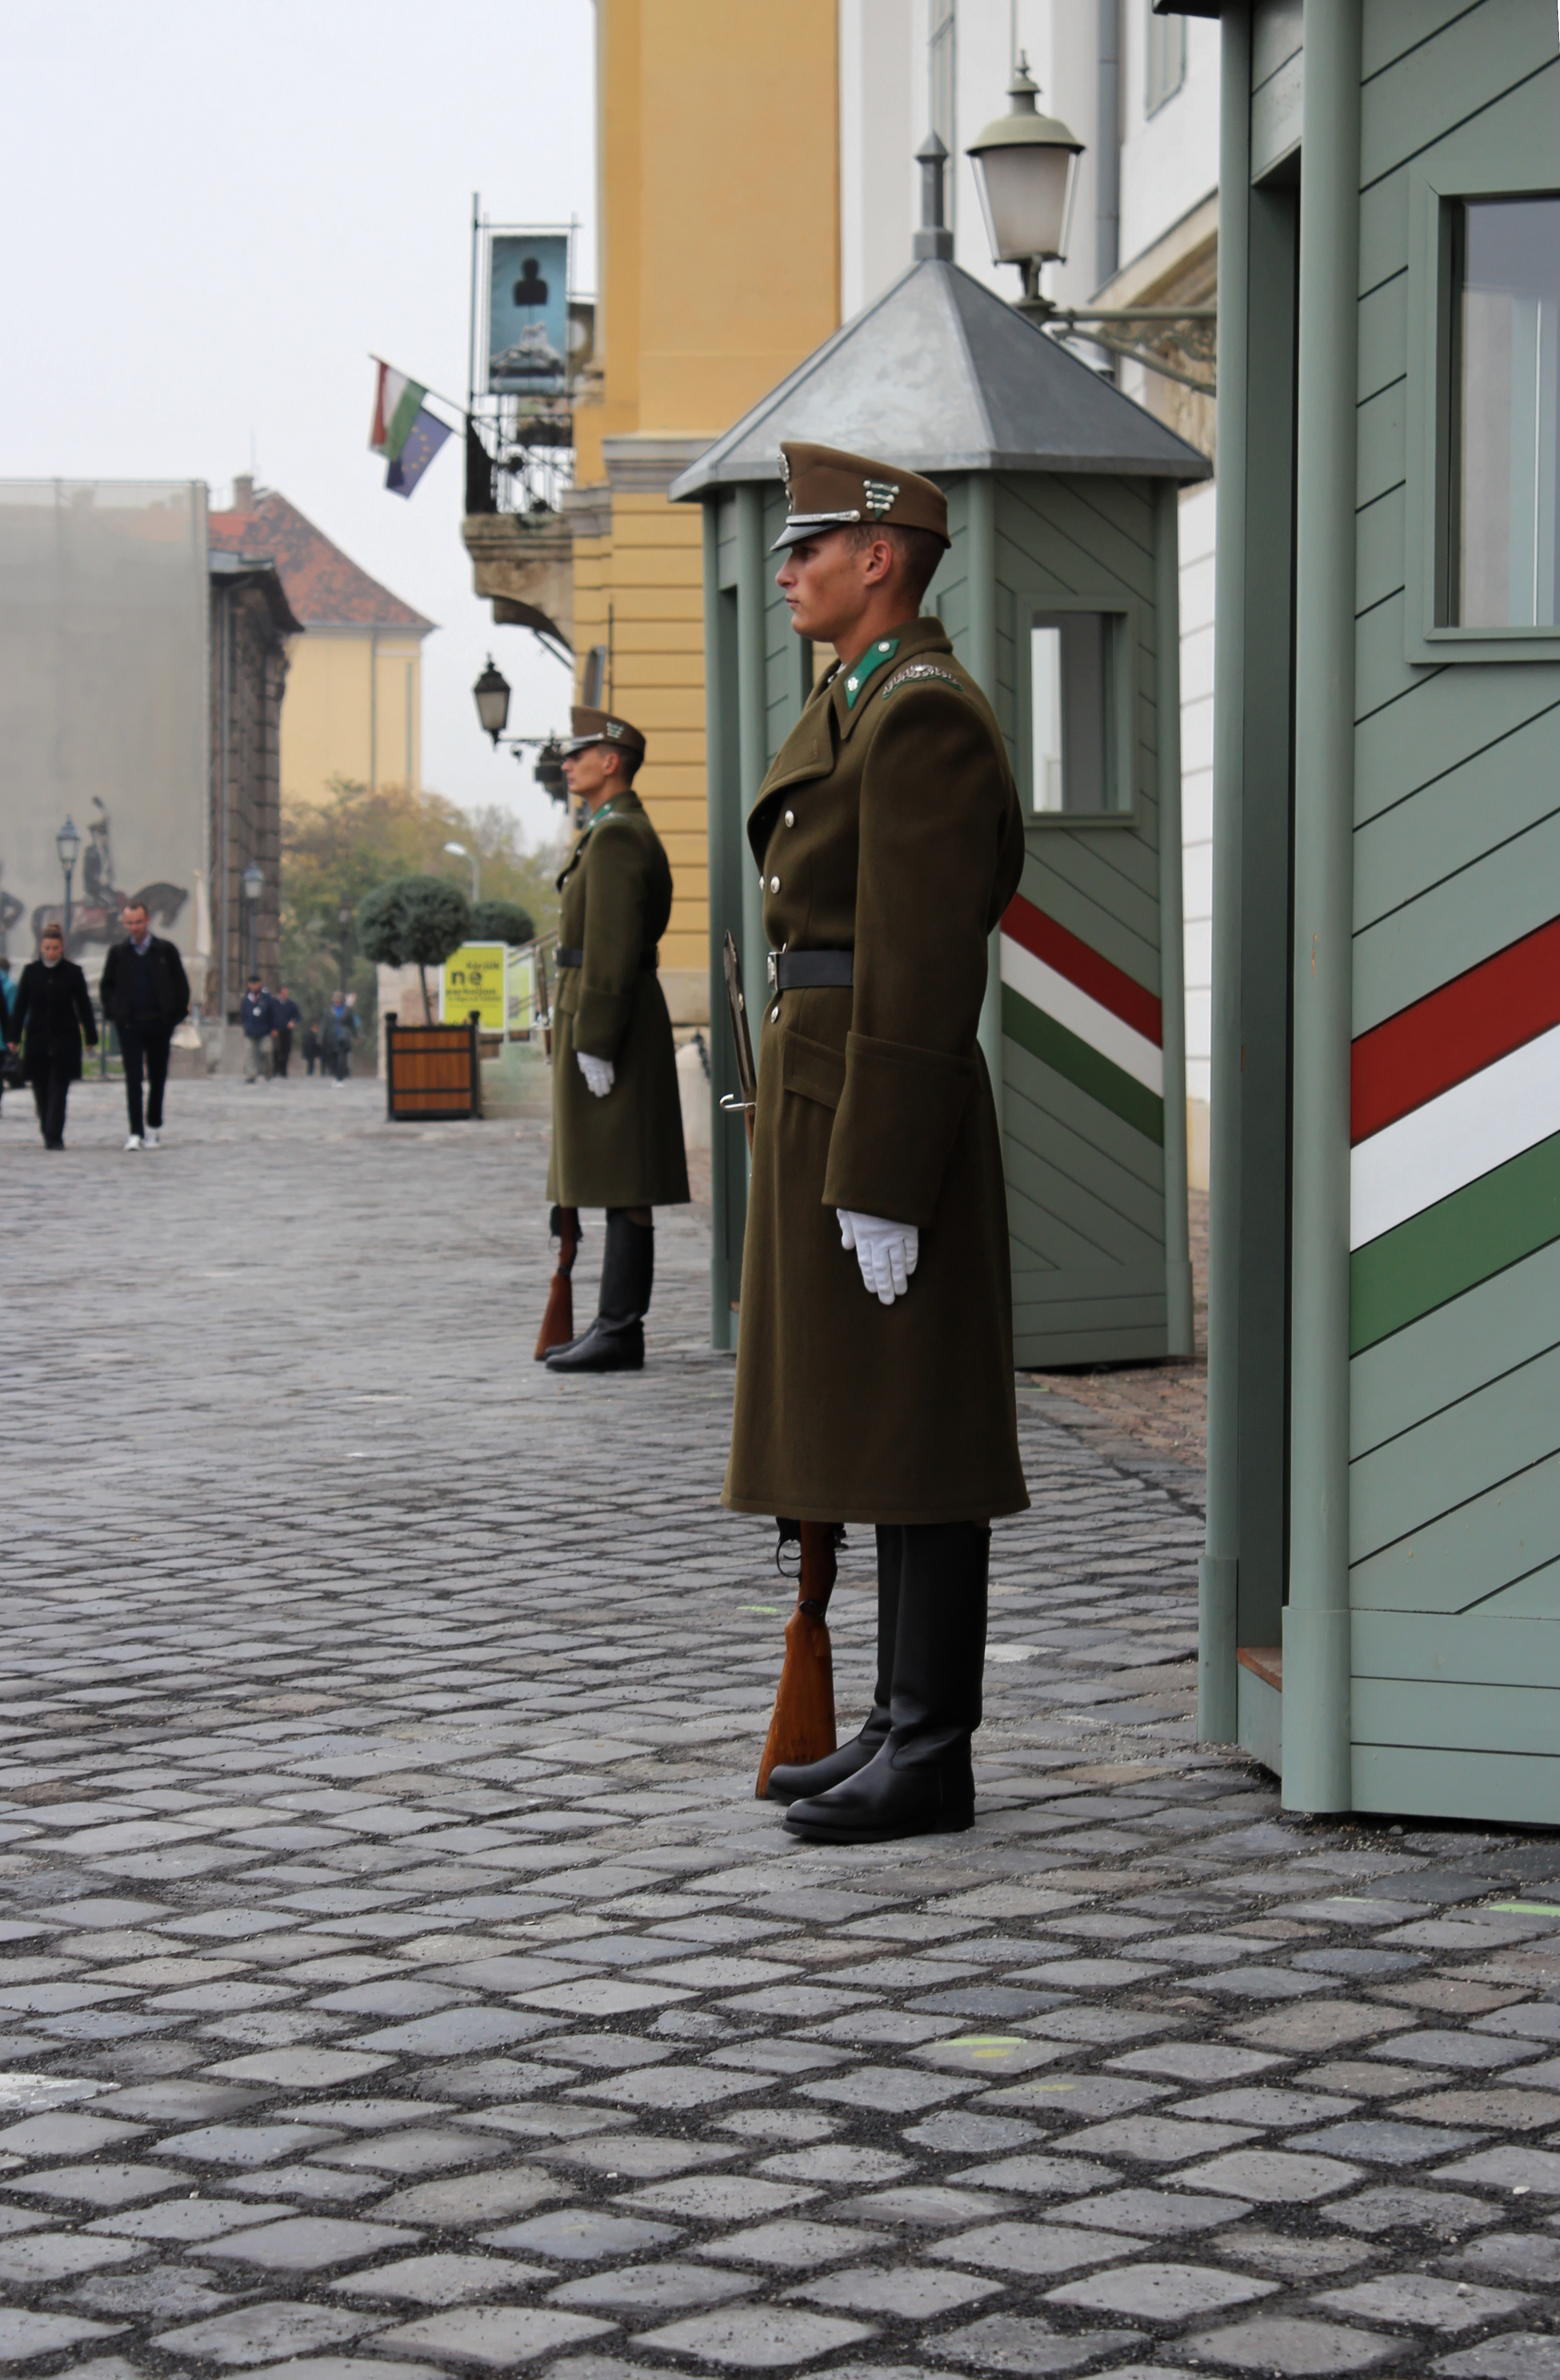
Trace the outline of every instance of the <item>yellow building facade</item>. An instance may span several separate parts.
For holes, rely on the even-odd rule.
[[[208,516],[212,547],[273,564],[303,634],[291,639],[280,727],[281,796],[284,813],[322,803],[335,778],[369,786],[421,789],[421,644],[434,625],[369,576],[285,498],[241,478],[235,481],[233,508]]]
[[[709,974],[700,510],[669,504],[666,490],[706,446],[837,328],[840,314],[837,0],[790,0],[782,10],[750,0],[596,0],[599,277],[592,371],[574,399],[575,484],[562,501],[573,572],[566,622],[553,564],[502,565],[495,542],[538,551],[541,541],[513,515],[466,522],[479,593],[521,595],[552,567],[549,613],[571,642],[581,679],[590,648],[606,647],[611,706],[645,730],[649,749],[636,783],[668,850],[676,901],[661,948],[661,978],[674,1024],[707,1022]]]

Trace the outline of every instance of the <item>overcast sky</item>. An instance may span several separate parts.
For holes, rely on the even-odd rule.
[[[493,627],[461,542],[462,458],[452,439],[409,503],[382,492],[383,464],[367,452],[374,353],[459,399],[466,394],[472,192],[492,217],[534,225],[580,219],[576,284],[594,288],[593,10],[588,0],[0,0],[0,314],[6,362],[0,382],[0,477],[203,479],[219,506],[253,455],[261,483],[283,492],[376,578],[441,625],[424,646],[424,782],[466,806],[500,801],[519,809],[533,837],[554,831],[559,814],[530,783],[529,764],[492,751],[478,731],[469,689],[490,646],[514,686],[511,729],[538,732],[565,722],[569,674],[521,630]]]

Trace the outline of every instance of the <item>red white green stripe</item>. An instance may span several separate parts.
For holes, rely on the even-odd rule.
[[[1358,1039],[1353,1049],[1351,1196],[1351,1338],[1356,1353],[1560,1236],[1560,920],[1555,920],[1443,986]]]
[[[369,442],[370,450],[393,461],[400,456],[428,392],[426,387],[382,362],[377,362],[375,398]]]
[[[1156,997],[1022,895],[1016,897],[1002,919],[1001,952],[1004,1031],[1036,1057],[1155,1140],[1162,1143],[1164,1079],[1160,1004]]]

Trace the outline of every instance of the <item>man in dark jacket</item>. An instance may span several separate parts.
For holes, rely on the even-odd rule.
[[[250,976],[239,1007],[239,1021],[245,1039],[244,1081],[251,1083],[258,1079],[270,1079],[272,1072],[272,1038],[276,1023],[276,1002],[264,988],[262,976],[256,972]]]
[[[25,967],[7,1030],[10,1048],[21,1047],[36,1105],[45,1148],[62,1149],[68,1087],[81,1075],[83,1038],[89,1048],[97,1045],[97,1027],[82,969],[66,958],[63,929],[51,922],[41,935],[41,957]]]
[[[292,1048],[294,1028],[303,1021],[301,1009],[284,983],[275,1002],[276,1021],[274,1038],[274,1071],[279,1077],[285,1078]]]
[[[326,1067],[338,1086],[350,1076],[352,1050],[358,1031],[358,1020],[345,991],[338,991],[321,1023],[321,1048]]]
[[[159,1148],[172,1033],[189,1013],[189,989],[180,953],[171,941],[151,935],[146,905],[129,900],[122,912],[127,939],[109,949],[99,988],[105,1021],[116,1026],[124,1062],[128,1117],[127,1152]],[[143,1070],[148,1088],[143,1114]]]

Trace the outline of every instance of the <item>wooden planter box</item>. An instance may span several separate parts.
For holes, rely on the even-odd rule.
[[[465,1023],[427,1026],[403,1026],[393,1013],[385,1016],[385,1065],[388,1115],[391,1120],[480,1118],[482,1111],[478,1019],[475,1012]]]

